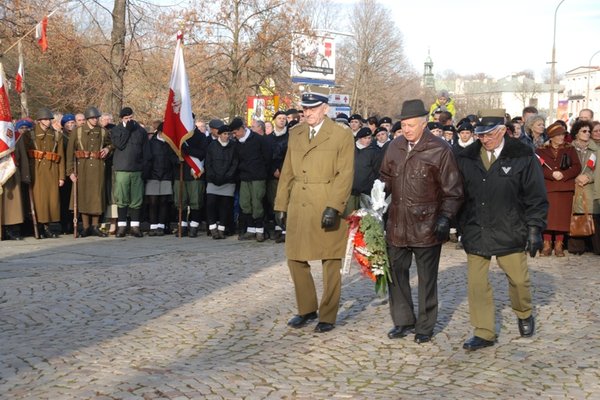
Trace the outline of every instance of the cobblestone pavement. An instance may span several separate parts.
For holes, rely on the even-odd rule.
[[[444,245],[439,279],[440,316],[433,341],[419,346],[410,337],[392,341],[385,336],[391,325],[387,303],[374,295],[373,285],[355,270],[343,280],[342,303],[336,329],[326,334],[313,333],[314,324],[298,330],[288,328],[285,321],[296,312],[292,286],[285,263],[283,247],[270,241],[263,243],[239,242],[232,237],[218,242],[207,238],[134,238],[42,239],[0,243],[0,398],[5,399],[397,399],[414,398],[445,399],[600,399],[600,319],[598,309],[600,302],[600,256],[589,255],[530,259],[538,330],[532,339],[519,338],[516,318],[509,307],[506,278],[495,265],[491,272],[496,298],[499,338],[497,346],[470,353],[462,350],[462,342],[471,335],[466,297],[466,256],[451,244]],[[321,270],[313,267],[319,286]]]

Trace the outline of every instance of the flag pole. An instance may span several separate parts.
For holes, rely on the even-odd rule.
[[[22,89],[20,94],[21,112],[21,117],[24,118],[29,116],[28,104],[27,99],[27,92],[25,88],[24,69],[23,58],[23,54],[22,43],[21,41],[18,42],[19,64],[23,66],[23,74]]]
[[[182,200],[184,187],[183,180],[183,162],[185,161],[181,161],[179,167],[179,193],[178,206],[179,210],[178,217],[179,221],[178,222],[178,237],[181,238],[182,236],[182,212],[183,202]]]
[[[4,56],[5,54],[16,46],[26,37],[36,30],[38,24],[37,23],[34,27],[29,30],[23,35],[14,43],[5,50],[4,52],[0,53],[0,57]],[[48,18],[53,15],[56,11],[58,11],[59,7],[56,7],[51,13],[46,16]]]

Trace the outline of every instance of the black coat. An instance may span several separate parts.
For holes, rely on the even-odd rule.
[[[252,131],[244,143],[239,142],[236,147],[238,151],[239,164],[238,168],[240,181],[246,181],[265,180],[269,178],[270,165],[271,159],[271,151],[269,145],[264,137]]]
[[[280,136],[277,136],[273,133],[269,135],[265,136],[265,138],[270,147],[272,156],[269,174],[269,180],[274,178],[273,174],[277,170],[281,171],[287,150],[289,137],[289,134],[286,130],[286,133]]]
[[[226,183],[235,183],[237,178],[238,158],[236,148],[238,143],[232,140],[224,147],[218,140],[213,140],[209,145],[207,151],[205,163],[205,173],[207,181],[216,185],[220,186]]]
[[[207,136],[196,128],[195,127],[194,134],[183,143],[181,147],[181,151],[183,155],[188,155],[204,162],[206,155],[207,148],[211,141]],[[195,179],[192,174],[192,170],[188,163],[183,160],[183,175],[184,181],[191,181]],[[179,171],[178,168],[174,178],[179,181]],[[205,179],[203,173],[200,179]]]
[[[383,156],[383,151],[377,146],[369,146],[363,149],[355,148],[354,167],[354,176],[351,195],[359,195],[362,193],[370,195],[374,181],[378,178]]]
[[[133,120],[134,123],[131,131],[124,127],[121,123],[115,126],[111,131],[111,140],[115,148],[113,156],[113,167],[115,171],[138,172],[142,172],[146,166],[150,159],[150,152],[148,136],[146,130]]]
[[[174,168],[178,165],[179,161],[178,157],[167,142],[158,139],[156,134],[154,134],[149,142],[151,157],[144,172],[144,179],[149,180],[167,180],[172,181],[174,177]]]
[[[504,146],[498,158],[489,171],[485,169],[480,155],[481,143],[477,141],[466,148],[457,155],[457,163],[463,176],[465,200],[457,221],[462,230],[462,242],[467,253],[488,257],[493,255],[500,256],[524,251],[526,243],[529,225],[537,227],[542,231],[545,229],[548,204],[541,166],[532,149],[518,140],[506,136]]]

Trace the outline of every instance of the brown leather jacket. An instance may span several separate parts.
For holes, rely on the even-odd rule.
[[[392,201],[388,209],[389,215],[386,230],[387,244],[399,247],[429,247],[442,243],[436,238],[434,230],[437,218],[442,215],[452,219],[457,213],[463,202],[463,182],[450,146],[442,139],[435,136],[427,128],[411,152],[407,151],[408,143],[404,137],[399,137],[390,143],[381,166],[380,177],[386,184],[386,193],[391,193]]]

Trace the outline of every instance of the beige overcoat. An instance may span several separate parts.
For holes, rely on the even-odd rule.
[[[291,129],[287,151],[279,180],[274,210],[287,212],[286,231],[286,254],[288,259],[302,261],[332,259],[341,259],[344,255],[347,241],[348,225],[343,218],[338,228],[327,231],[321,228],[322,214],[326,207],[331,207],[343,214],[351,191],[354,173],[354,140],[351,132],[326,117],[316,137],[309,143],[309,126],[305,123],[300,124]]]

